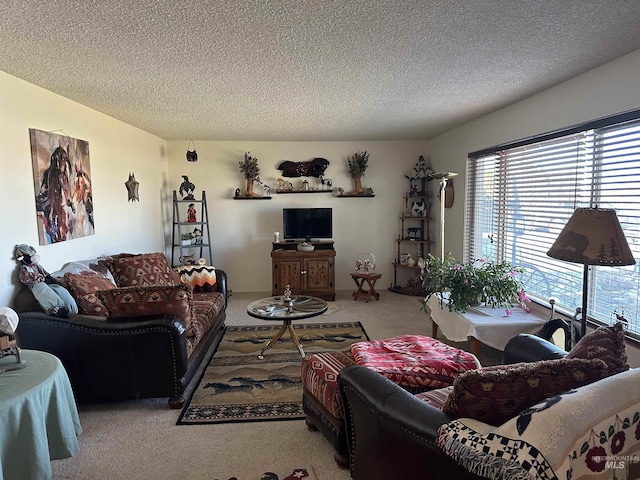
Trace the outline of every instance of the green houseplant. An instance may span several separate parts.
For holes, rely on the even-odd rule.
[[[363,193],[362,182],[362,178],[365,174],[369,157],[369,153],[365,152],[358,152],[347,158],[348,168],[349,175],[354,179],[355,189],[350,193],[359,195]]]
[[[524,272],[521,267],[513,266],[508,262],[495,262],[479,259],[465,263],[458,262],[450,255],[445,255],[444,259],[440,259],[429,253],[422,279],[424,288],[429,292],[423,302],[423,310],[429,313],[427,302],[433,295],[437,296],[441,309],[446,305],[449,311],[464,312],[471,306],[480,302],[491,307],[507,307],[507,315],[511,313],[509,307],[517,303],[521,304],[527,312],[531,310],[524,304],[530,300],[525,296],[524,286],[518,276]]]
[[[261,196],[253,191],[253,185],[259,174],[258,160],[256,157],[252,157],[249,152],[245,152],[244,157],[239,163],[239,167],[243,175],[246,180],[246,188],[245,192],[246,196],[251,197],[258,197]]]

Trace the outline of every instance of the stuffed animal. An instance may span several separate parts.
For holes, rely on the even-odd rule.
[[[22,284],[28,287],[35,298],[47,314],[65,318],[70,313],[78,313],[77,304],[71,295],[63,286],[58,284],[54,278],[38,263],[40,258],[35,249],[25,244],[20,244],[15,249],[15,258],[19,265],[19,278]]]

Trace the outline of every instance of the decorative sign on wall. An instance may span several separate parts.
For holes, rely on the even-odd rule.
[[[88,236],[95,234],[89,151],[89,145],[86,141],[35,129],[29,129],[30,137],[36,209],[40,246]]]
[[[304,162],[283,161],[277,168],[282,171],[282,177],[294,177],[309,176],[319,178],[323,176],[326,169],[330,163],[327,159],[317,157],[312,160]]]

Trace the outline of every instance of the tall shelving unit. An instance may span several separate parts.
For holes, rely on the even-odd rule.
[[[393,264],[394,270],[394,282],[388,289],[393,292],[407,295],[424,296],[426,292],[419,283],[420,268],[417,263],[421,256],[424,260],[431,249],[431,199],[428,189],[428,178],[409,179],[409,190],[403,198],[403,210],[400,216],[400,233],[396,239],[397,249],[397,255]],[[403,259],[410,254],[415,264],[409,264]],[[404,286],[400,283],[404,280]]]
[[[206,196],[206,192],[203,190],[200,199],[186,197],[183,199],[178,199],[177,193],[174,189],[173,194],[173,218],[171,262],[172,266],[176,267],[181,265],[180,260],[185,254],[198,254],[196,262],[206,253],[205,257],[209,265],[213,265],[209,224]],[[199,227],[202,233],[202,243],[198,244],[194,243],[187,245],[183,245],[182,240],[182,234],[187,233],[192,233],[195,227]],[[196,222],[187,222],[187,210],[190,203],[200,207],[196,209]],[[176,260],[175,255],[176,251],[180,252]],[[182,216],[180,210],[183,209]]]

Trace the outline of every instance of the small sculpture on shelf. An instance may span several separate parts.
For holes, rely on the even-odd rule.
[[[271,196],[271,187],[265,183],[261,181],[260,177],[256,177],[256,183],[262,187],[263,188],[264,196],[269,197]]]
[[[277,190],[280,191],[293,191],[293,184],[289,181],[287,181],[281,178],[277,179],[278,186]]]
[[[195,186],[189,179],[187,175],[182,175],[183,181],[179,188],[179,192],[183,198],[183,200],[195,200],[195,197],[193,195],[193,191],[195,190]]]
[[[197,214],[195,207],[193,203],[190,203],[188,207],[187,214],[187,222],[189,223],[193,223],[197,221],[196,218],[196,212]]]
[[[348,195],[362,195],[364,191],[362,185],[362,176],[363,178],[368,165],[369,154],[365,151],[361,152],[358,152],[347,158],[348,172],[354,180],[355,189]]]
[[[258,177],[260,170],[258,164],[258,158],[251,156],[250,152],[245,152],[243,160],[239,161],[238,165],[246,181],[245,196],[254,198],[256,197],[260,197],[260,195],[254,192],[253,189],[254,183]]]
[[[202,232],[199,228],[194,228],[193,232],[194,238],[194,244],[198,245],[202,245],[203,241]]]

